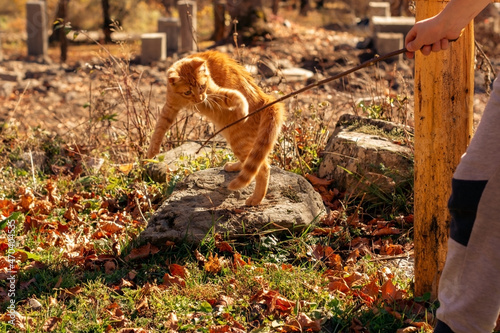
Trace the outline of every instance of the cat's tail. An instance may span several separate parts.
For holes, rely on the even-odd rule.
[[[230,183],[228,188],[231,190],[239,189],[247,186],[257,175],[261,167],[265,164],[267,165],[267,158],[272,150],[277,139],[283,123],[283,105],[279,103],[270,107],[271,110],[263,110],[260,119],[259,129],[253,145],[248,156],[242,165],[239,175]]]

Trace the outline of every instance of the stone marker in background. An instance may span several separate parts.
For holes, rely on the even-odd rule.
[[[48,45],[47,23],[45,10],[46,2],[26,2],[26,18],[27,40],[28,55],[47,57]]]
[[[167,42],[166,46],[167,54],[175,53],[179,51],[180,37],[179,32],[180,34],[180,23],[178,18],[167,17],[163,17],[158,19],[158,26],[157,30],[162,33],[166,33],[167,37]]]
[[[390,7],[390,3],[386,2],[369,2],[369,6],[368,13],[370,20],[375,16],[390,17],[391,15]]]
[[[148,33],[141,35],[141,64],[146,65],[150,64],[152,62],[166,60],[166,49],[167,37],[165,33]]]
[[[197,50],[197,38],[196,34],[197,28],[197,5],[195,1],[180,1],[178,4],[178,8],[180,20],[180,33],[181,37],[180,50],[182,52],[189,52]]]

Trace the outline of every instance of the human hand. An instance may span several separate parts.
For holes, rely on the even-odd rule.
[[[447,31],[441,22],[439,16],[435,16],[428,19],[417,22],[413,28],[408,33],[405,39],[405,43],[407,51],[406,56],[411,59],[413,58],[416,51],[420,50],[426,56],[433,52],[437,52],[448,49],[450,41],[454,41],[460,36],[460,32]]]

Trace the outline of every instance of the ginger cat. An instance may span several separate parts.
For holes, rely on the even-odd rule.
[[[219,129],[247,115],[250,110],[255,110],[275,100],[260,89],[246,69],[228,56],[222,53],[214,51],[208,51],[189,56],[178,61],[171,66],[167,72],[168,81],[167,86],[167,99],[156,125],[147,154],[148,159],[154,157],[159,151],[162,140],[166,132],[170,127],[181,109],[191,108],[210,119]],[[227,186],[231,191],[246,187],[255,177],[256,185],[254,192],[246,201],[246,205],[252,206],[259,205],[267,193],[270,174],[270,166],[267,159],[275,144],[283,122],[284,110],[282,104],[277,103],[254,115],[226,129],[221,133],[227,141],[239,161],[234,163],[227,163],[224,167],[225,171],[232,172],[239,171],[239,175]]]

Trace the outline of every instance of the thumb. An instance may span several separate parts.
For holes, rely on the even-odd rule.
[[[411,52],[415,52],[419,50],[419,49],[416,44],[415,41],[411,41],[407,43],[406,46],[407,51]]]

